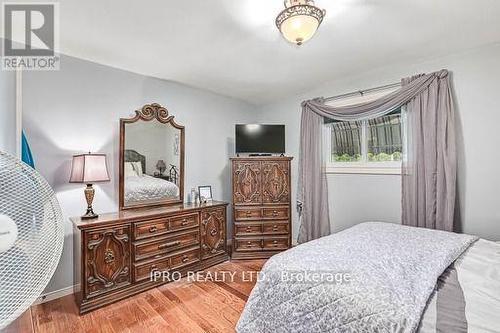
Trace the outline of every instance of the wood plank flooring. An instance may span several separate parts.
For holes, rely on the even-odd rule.
[[[266,260],[242,260],[223,263],[206,270],[214,276],[217,271],[219,280],[223,274],[235,274],[233,280],[217,281],[213,279],[202,282],[191,282],[186,279],[161,286],[81,316],[78,315],[78,311],[72,295],[39,305],[34,306],[6,329],[1,333],[13,333],[48,332],[52,333],[83,332],[107,332],[111,333],[126,332],[143,332],[152,333],[157,332],[202,333],[233,332],[250,292],[254,286],[256,277],[249,278],[251,274],[256,274],[262,267]]]

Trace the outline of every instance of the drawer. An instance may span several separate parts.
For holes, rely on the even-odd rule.
[[[276,221],[278,222],[267,222],[262,225],[262,230],[263,234],[288,234],[289,232],[289,223],[286,221],[280,222]]]
[[[175,236],[164,237],[164,238],[152,240],[138,242],[134,244],[135,248],[135,259],[136,261],[151,257],[168,253],[190,246],[199,245],[199,230],[198,229],[191,231],[182,233]]]
[[[168,271],[170,268],[170,262],[169,258],[165,258],[161,259],[142,264],[135,264],[134,276],[135,276],[134,280],[137,282],[145,280],[151,280],[151,273],[155,271]]]
[[[261,238],[255,239],[247,239],[241,238],[239,239],[235,239],[235,251],[255,251],[262,250],[262,240]]]
[[[260,219],[262,215],[262,209],[260,208],[251,207],[247,207],[245,208],[235,208],[234,211],[234,219],[237,220],[251,220]]]
[[[200,259],[200,251],[197,247],[196,249],[191,250],[175,255],[171,257],[171,269],[178,269],[187,265],[189,265],[198,262]]]
[[[283,219],[287,219],[289,216],[289,207],[287,206],[285,207],[273,207],[263,208],[263,218]]]
[[[281,250],[288,249],[289,247],[289,241],[288,237],[277,237],[273,238],[264,238],[263,243],[263,249],[266,250]]]
[[[186,229],[199,226],[199,213],[195,213],[193,214],[178,216],[170,218],[169,229],[170,231],[174,231]]]
[[[162,219],[158,219],[141,222],[136,222],[134,225],[134,235],[136,240],[145,238],[152,237],[164,234],[168,232],[168,221],[167,217]]]
[[[238,236],[243,236],[258,235],[260,236],[262,232],[262,226],[259,222],[259,224],[245,223],[235,223],[235,235]]]

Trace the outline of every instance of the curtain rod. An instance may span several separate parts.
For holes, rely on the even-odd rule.
[[[399,83],[394,83],[381,86],[357,91],[339,95],[335,96],[331,96],[324,99],[325,103],[326,102],[334,100],[341,99],[353,96],[360,95],[362,96],[367,93],[395,88],[400,87],[401,83],[397,82]]]

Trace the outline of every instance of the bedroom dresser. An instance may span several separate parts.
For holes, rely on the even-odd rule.
[[[232,164],[233,214],[234,221],[233,225],[232,258],[237,259],[268,258],[279,252],[291,247],[291,201],[290,186],[291,180],[290,170],[292,157],[264,156],[266,157],[236,157],[231,159]]]
[[[179,204],[168,206],[125,210],[111,214],[104,214],[93,220],[83,220],[79,218],[72,218],[74,229],[74,272],[76,300],[81,313],[87,312],[167,282],[162,279],[155,281],[151,279],[152,272],[175,272],[179,275],[185,275],[189,271],[198,271],[230,259],[226,250],[226,211],[228,203],[215,201],[207,204]]]

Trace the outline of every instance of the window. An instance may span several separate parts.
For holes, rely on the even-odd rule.
[[[399,109],[389,114],[375,119],[364,121],[347,122],[331,121],[325,124],[325,133],[327,172],[338,173],[367,173],[400,174],[403,141],[402,140],[402,129],[401,110]]]

